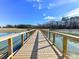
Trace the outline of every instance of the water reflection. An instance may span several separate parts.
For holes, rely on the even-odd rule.
[[[76,59],[77,58],[78,59],[79,57],[78,56],[79,56],[79,40],[76,40],[72,38],[68,38],[68,41],[67,42],[69,43],[67,45],[68,46],[67,49],[69,50],[67,52],[69,56],[73,57],[71,59],[75,58]],[[57,35],[55,36],[55,43],[56,45],[61,51],[63,51],[63,36],[60,35]],[[76,56],[76,58],[75,57]],[[78,57],[78,58],[77,57]]]
[[[0,59],[3,59],[1,58],[5,59],[6,59],[6,58],[8,55],[8,44],[7,40],[0,42]],[[13,51],[14,51],[18,50],[21,46],[21,35],[18,36],[11,39],[13,39]],[[2,36],[3,36],[11,34],[15,34],[13,33],[5,33],[5,35],[4,34],[0,34]],[[24,34],[24,40],[26,40],[26,34]],[[5,58],[2,57],[6,56],[5,57]]]

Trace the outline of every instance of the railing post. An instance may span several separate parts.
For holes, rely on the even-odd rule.
[[[30,33],[32,32],[29,32],[29,36],[30,38]]]
[[[13,52],[13,43],[12,38],[9,38],[8,41],[8,55],[11,55]],[[9,58],[12,59],[13,59],[13,57]]]
[[[53,31],[53,45],[55,45],[55,33]]]
[[[48,29],[48,38],[50,41],[50,29]]]
[[[28,37],[26,32],[26,34],[26,40]]]
[[[67,36],[64,36],[63,39],[63,57],[66,57],[67,53]]]
[[[26,38],[28,38],[28,33],[26,33]]]
[[[22,47],[24,44],[24,34],[21,35],[22,43]]]
[[[29,36],[29,33],[26,33],[26,38],[30,37]]]
[[[28,38],[29,36],[29,31],[27,34]]]

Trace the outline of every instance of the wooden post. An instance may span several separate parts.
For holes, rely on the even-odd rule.
[[[22,43],[22,47],[24,44],[24,34],[21,35]]]
[[[48,28],[48,38],[50,41],[50,30]]]
[[[53,33],[53,45],[55,45],[55,33]]]
[[[29,35],[30,38],[30,32],[28,33]]]
[[[50,34],[51,34],[49,30],[49,41],[50,39]]]
[[[64,36],[63,39],[63,57],[66,57],[67,53],[67,36]]]
[[[29,31],[27,34],[28,38],[29,36]]]
[[[28,37],[27,32],[26,34],[26,40]]]
[[[8,38],[8,55],[11,55],[13,52],[13,42],[11,37],[9,40]],[[13,59],[13,57],[9,58],[12,59]]]
[[[26,33],[27,39],[28,37],[28,33]]]

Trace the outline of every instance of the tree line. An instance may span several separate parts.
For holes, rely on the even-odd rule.
[[[79,29],[79,16],[76,16],[72,17],[62,17],[61,21],[50,21],[44,24],[40,25],[39,26],[43,28],[47,28],[60,29]]]
[[[13,25],[8,24],[8,25],[2,27],[5,28],[32,28],[36,26],[32,25],[28,24],[29,25],[25,24]]]
[[[45,28],[58,29],[79,29],[79,16],[76,16],[72,17],[62,17],[61,21],[56,21],[54,20],[53,22],[53,20],[43,24],[35,25],[25,24],[13,25],[7,25],[2,27],[5,28]]]

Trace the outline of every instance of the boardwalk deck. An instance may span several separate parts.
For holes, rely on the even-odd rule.
[[[14,56],[13,59],[59,59],[59,58],[55,52],[51,47],[50,45],[44,37],[42,33],[40,31],[36,31],[24,45]]]

